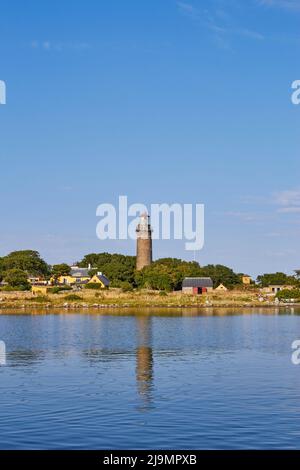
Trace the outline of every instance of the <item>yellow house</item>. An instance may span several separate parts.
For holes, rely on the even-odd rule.
[[[93,276],[88,282],[88,284],[100,284],[101,286],[101,288],[108,288],[110,283],[107,277],[100,272],[99,272]]]
[[[251,285],[251,280],[252,282],[251,276],[245,275],[243,275],[242,278],[242,283],[245,285]]]
[[[90,280],[89,269],[90,268],[85,268],[71,267],[71,273],[68,275],[61,276],[57,279],[58,283],[58,284],[65,285],[85,284]],[[52,277],[51,281],[53,282],[54,280]]]

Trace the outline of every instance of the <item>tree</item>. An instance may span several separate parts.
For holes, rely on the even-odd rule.
[[[64,263],[61,264],[53,265],[52,268],[51,273],[56,282],[60,276],[68,276],[71,272],[71,268],[68,264]]]
[[[12,268],[14,269],[7,270],[5,273],[4,279],[8,284],[9,286],[17,288],[29,289],[30,288],[30,284],[29,284],[26,272],[22,270],[17,268]]]
[[[132,285],[134,285],[134,278],[136,262],[136,258],[133,256],[126,256],[118,254],[101,253],[97,254],[93,253],[85,256],[78,264],[81,267],[86,267],[91,264],[91,274],[95,274],[98,270],[99,271],[103,272],[110,280],[112,287],[121,287],[123,282],[128,282]]]
[[[298,283],[297,279],[293,276],[289,276],[284,273],[280,272],[275,273],[267,274],[266,274],[258,276],[257,279],[258,284],[262,287],[267,287],[270,285],[297,285]]]
[[[0,282],[2,282],[4,277],[4,273],[3,260],[4,258],[1,257],[0,260]]]
[[[204,277],[209,277],[213,280],[214,288],[215,288],[222,284],[228,288],[232,288],[242,284],[242,281],[239,275],[234,272],[231,268],[221,265],[208,265],[201,268],[201,275]]]
[[[189,262],[173,258],[164,258],[156,261],[149,266],[140,271],[136,272],[135,277],[136,286],[143,288],[148,288],[156,290],[168,291],[181,289],[183,279],[186,277],[200,276],[201,269],[198,263],[194,262]]]
[[[47,264],[40,256],[40,255],[37,251],[29,250],[25,250],[21,251],[17,251],[13,252],[6,256],[1,259],[0,268],[3,273],[9,270],[14,269],[18,269],[26,272],[28,276],[48,276],[50,272],[49,266]]]

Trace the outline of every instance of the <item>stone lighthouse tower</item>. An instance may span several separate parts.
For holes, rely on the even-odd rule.
[[[138,271],[143,269],[144,267],[149,266],[152,262],[152,231],[150,223],[150,218],[147,213],[141,215],[140,222],[136,229],[137,235],[137,259],[136,268]]]

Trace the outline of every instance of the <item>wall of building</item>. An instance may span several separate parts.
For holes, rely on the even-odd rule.
[[[183,293],[186,294],[193,294],[193,287],[183,287],[182,290]]]
[[[141,221],[136,230],[137,234],[137,257],[136,268],[138,271],[143,269],[145,267],[151,265],[153,259],[152,250],[152,231],[151,226],[148,222],[149,218],[147,214],[143,214],[141,217]]]
[[[137,270],[141,270],[145,267],[151,265],[152,261],[152,241],[151,237],[147,238],[149,239],[137,238],[137,263],[136,268]]]
[[[196,292],[194,292],[194,288],[192,287],[183,287],[182,289],[182,293],[187,294],[192,294],[196,295]],[[202,288],[206,290],[206,292],[209,292],[213,291],[213,288],[209,287],[207,288]]]

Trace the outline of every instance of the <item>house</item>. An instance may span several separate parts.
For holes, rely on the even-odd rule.
[[[243,285],[248,286],[246,285],[251,285],[252,280],[251,276],[247,275],[242,275],[242,281]]]
[[[37,286],[44,285],[48,285],[48,281],[43,277],[41,277],[35,276],[37,277],[32,276],[28,276],[28,281],[32,286],[35,285],[39,285]]]
[[[229,290],[222,284],[220,284],[216,289],[216,291],[221,291],[226,292]]]
[[[261,290],[265,293],[268,294],[275,295],[282,291],[283,290],[291,290],[295,287],[294,286],[280,285],[269,285],[269,286]]]
[[[88,284],[97,284],[101,285],[101,288],[108,288],[110,283],[109,279],[101,272],[99,272],[93,276],[88,282]]]
[[[68,285],[72,286],[73,285],[87,284],[91,277],[89,274],[90,269],[88,268],[80,268],[76,266],[73,266],[69,275],[60,276],[57,281],[58,281],[58,284]]]
[[[182,285],[182,292],[188,294],[192,294],[197,295],[205,293],[213,290],[213,282],[211,278],[205,277],[199,277],[195,278],[185,278]]]

